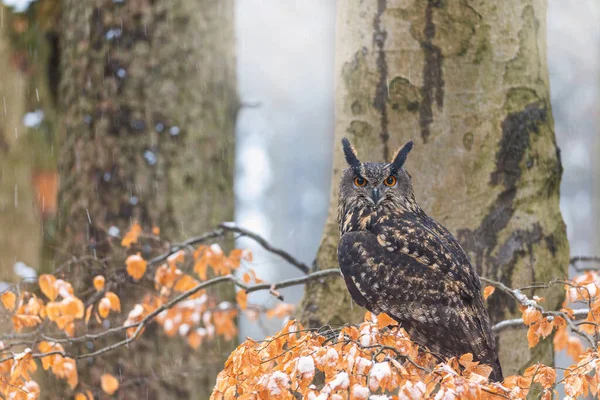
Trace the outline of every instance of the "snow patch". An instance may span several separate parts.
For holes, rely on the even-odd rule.
[[[369,380],[369,387],[373,392],[379,388],[381,381],[387,377],[391,376],[391,369],[388,362],[381,362],[375,364],[371,370]]]
[[[265,375],[260,379],[259,383],[268,390],[270,395],[278,395],[282,394],[282,392],[290,387],[290,378],[284,373],[280,371],[276,371],[270,374]]]
[[[305,374],[311,375],[315,373],[315,366],[313,357],[309,356],[303,356],[305,357],[301,357],[298,359],[297,368],[298,372],[299,372],[304,375]]]
[[[351,395],[353,399],[359,400],[363,400],[368,398],[370,392],[368,388],[363,386],[359,384],[354,384],[351,390]]]

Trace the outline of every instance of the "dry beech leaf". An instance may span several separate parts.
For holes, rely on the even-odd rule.
[[[119,388],[119,382],[113,375],[106,373],[101,376],[101,387],[103,391],[109,395],[113,395]]]
[[[100,300],[100,301],[98,305],[98,311],[99,315],[103,318],[107,318],[110,313],[111,305],[110,300],[105,297]]]
[[[85,307],[83,302],[79,298],[72,296],[61,301],[63,314],[71,316],[78,319],[84,318],[85,312]]]
[[[7,310],[12,311],[15,309],[17,295],[15,293],[8,291],[4,293],[3,293],[0,298],[2,302],[2,303]]]
[[[388,314],[384,313],[380,313],[382,314],[377,315],[377,327],[380,329],[392,325],[398,325],[398,322],[391,318]]]
[[[130,255],[126,260],[127,273],[136,281],[142,278],[146,270],[147,266],[147,262],[138,254],[134,255]]]
[[[152,229],[152,234],[156,235],[154,236],[159,236],[160,234],[160,228],[157,226],[153,226]]]
[[[94,277],[93,282],[94,288],[97,290],[95,291],[100,291],[104,289],[105,284],[105,280],[104,276],[100,275]]]
[[[38,283],[42,292],[49,300],[53,301],[56,299],[58,292],[57,288],[55,287],[56,277],[52,275],[48,274],[42,274],[38,279]]]
[[[130,248],[132,244],[137,243],[139,237],[142,232],[142,229],[140,225],[136,222],[137,223],[134,223],[130,229],[123,238],[120,245],[126,248]]]
[[[283,318],[289,316],[290,316],[294,313],[295,309],[295,305],[294,304],[284,303],[279,303],[276,307],[267,311],[266,315],[269,319],[274,317],[279,318]]]
[[[110,302],[110,310],[112,311],[121,312],[121,305],[120,298],[113,292],[107,292],[104,298],[108,299]]]
[[[195,287],[200,283],[189,275],[187,275],[187,274],[182,276],[176,281],[174,286],[173,289],[178,292],[185,292]]]
[[[529,306],[524,311],[522,316],[524,324],[528,326],[539,320],[543,317],[540,311],[533,307]]]
[[[486,299],[493,294],[495,290],[495,287],[493,286],[487,286],[484,288],[483,295],[484,300],[488,300]]]
[[[252,279],[251,275],[247,272],[243,274],[242,279],[244,283],[248,284],[250,283]]]
[[[236,297],[237,304],[238,304],[241,310],[246,310],[247,306],[247,292],[243,290],[241,290],[237,292]]]

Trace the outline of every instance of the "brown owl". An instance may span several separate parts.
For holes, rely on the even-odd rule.
[[[399,322],[415,342],[426,347],[434,354],[446,358],[472,353],[475,359],[494,368],[490,379],[502,381],[502,373],[496,350],[495,340],[481,293],[481,283],[465,252],[451,233],[422,210],[415,200],[410,174],[402,167],[414,143],[410,141],[397,151],[391,163],[362,163],[358,158],[355,150],[347,139],[342,139],[343,149],[349,168],[342,173],[340,185],[338,219],[341,236],[338,251],[340,267],[349,291],[355,302],[375,314],[384,312]]]

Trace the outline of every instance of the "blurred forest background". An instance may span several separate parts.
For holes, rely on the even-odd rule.
[[[235,71],[225,71],[240,98],[235,131],[235,164],[207,171],[231,169],[235,177],[235,221],[241,226],[256,232],[308,264],[313,263],[327,214],[334,133],[334,48],[336,5],[334,0],[236,0],[234,5]],[[0,14],[0,290],[21,279],[32,278],[43,272],[51,271],[58,244],[54,242],[57,232],[58,190],[60,155],[56,148],[59,129],[56,119],[56,99],[51,58],[55,54],[57,43],[58,2],[50,0],[31,3],[23,0],[3,0]],[[572,255],[599,255],[600,201],[600,88],[600,0],[549,0],[547,27],[548,61],[556,137],[560,148],[564,170],[561,186],[561,209],[566,225]],[[255,270],[266,281],[275,281],[299,275],[269,253],[242,239],[237,246],[251,248],[255,255]],[[157,81],[155,94],[148,88],[148,97],[157,96],[154,108],[175,107],[179,101],[197,101],[200,109],[206,98],[174,96]],[[239,337],[262,337],[279,329],[282,321],[265,319],[256,325],[242,318]],[[165,227],[181,236],[201,234],[198,225],[181,221],[181,226]],[[282,290],[286,302],[298,304],[303,294],[301,286]],[[177,122],[157,122],[154,129],[159,133],[166,128],[173,138],[180,134]],[[263,292],[250,294],[251,303],[273,306],[273,296]],[[123,35],[123,31],[115,28],[106,32],[104,39],[108,42]],[[154,150],[145,149],[142,160],[148,164],[156,163]],[[116,65],[117,80],[130,72]],[[134,206],[138,199],[133,193],[130,201]],[[178,190],[171,186],[160,190]],[[166,211],[175,213],[167,204]]]

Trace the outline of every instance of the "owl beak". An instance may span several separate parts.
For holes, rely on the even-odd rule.
[[[372,191],[372,199],[374,203],[374,204],[378,204],[378,203],[381,198],[381,193],[379,189],[377,188],[373,188]]]

